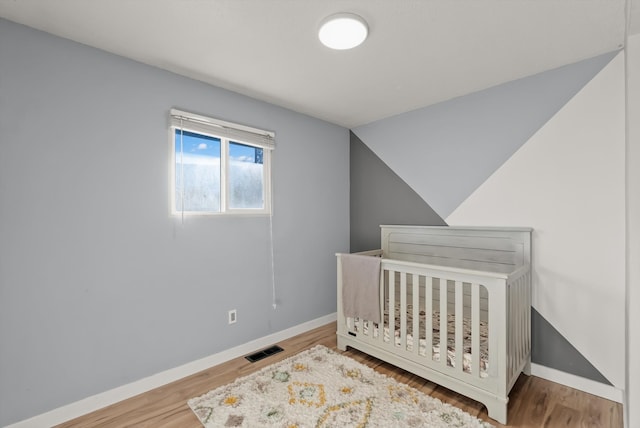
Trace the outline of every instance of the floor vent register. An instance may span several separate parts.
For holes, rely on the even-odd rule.
[[[248,360],[253,363],[263,359],[280,352],[284,349],[276,345],[270,347],[244,357]]]

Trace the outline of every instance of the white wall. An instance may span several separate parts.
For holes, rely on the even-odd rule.
[[[548,321],[620,391],[625,387],[624,348],[625,267],[624,120],[624,55],[620,53],[446,219],[449,225],[461,225],[530,226],[534,228],[533,247],[534,281],[533,306]]]
[[[625,411],[627,427],[631,428],[640,426],[640,33],[628,38],[626,49],[627,59],[627,371],[627,381]]]

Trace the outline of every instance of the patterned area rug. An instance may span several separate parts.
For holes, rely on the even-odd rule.
[[[327,427],[474,427],[488,428],[493,426],[464,412],[379,373],[355,360],[339,354],[323,346],[318,346],[272,365],[248,376],[237,379],[234,383],[215,389],[200,397],[189,400],[188,404],[205,427],[276,427],[280,428]]]

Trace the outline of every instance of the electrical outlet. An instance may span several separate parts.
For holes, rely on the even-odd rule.
[[[237,313],[236,309],[233,309],[228,311],[228,324],[232,324],[236,323],[237,319]]]

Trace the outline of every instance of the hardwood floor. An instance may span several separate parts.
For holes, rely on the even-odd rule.
[[[336,350],[336,323],[331,323],[306,333],[278,343],[284,351],[252,364],[241,357],[203,371],[140,395],[59,425],[58,427],[123,427],[127,426],[148,427],[202,427],[186,403],[188,399],[201,395],[219,386],[232,382],[235,378],[245,375],[318,344],[323,345]],[[592,427],[615,428],[623,427],[622,405],[536,377],[521,375],[511,392],[508,413],[509,427]],[[479,403],[355,350],[349,349],[345,354],[431,396],[458,407],[469,413],[500,427],[506,427],[488,418],[485,408]]]

